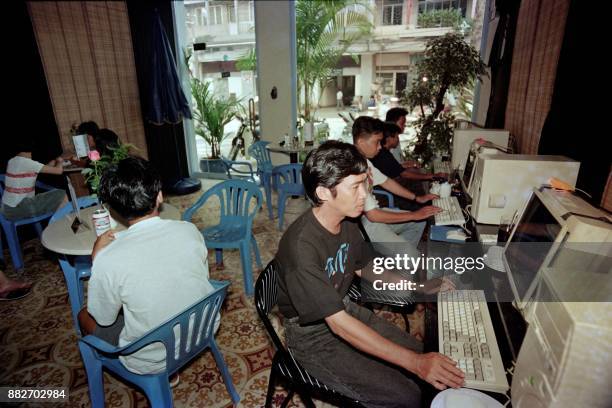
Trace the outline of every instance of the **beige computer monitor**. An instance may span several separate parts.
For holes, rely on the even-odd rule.
[[[473,142],[477,139],[481,138],[503,148],[507,148],[510,136],[509,130],[497,129],[484,129],[473,127],[466,129],[455,129],[452,142],[451,163],[452,168],[462,170],[465,168],[466,161],[468,153]]]
[[[472,200],[471,215],[477,223],[498,225],[502,216],[511,215],[520,210],[530,196],[532,189],[548,184],[551,177],[555,177],[566,182],[571,186],[575,186],[581,163],[563,156],[535,155],[501,155],[484,155],[479,157],[475,166],[468,192]]]

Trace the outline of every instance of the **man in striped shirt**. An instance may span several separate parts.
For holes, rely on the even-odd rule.
[[[59,157],[45,165],[32,159],[32,148],[30,142],[24,142],[18,149],[18,154],[8,162],[0,211],[8,220],[14,220],[39,216],[54,211],[67,202],[67,198],[64,190],[53,190],[38,194],[35,193],[36,180],[39,173],[54,174],[59,175],[63,173],[63,159]]]

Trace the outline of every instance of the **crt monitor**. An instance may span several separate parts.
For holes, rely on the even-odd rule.
[[[537,284],[536,278],[540,269],[544,263],[563,227],[547,207],[538,194],[532,193],[520,216],[506,245],[503,256],[505,266],[517,306],[522,309],[529,302]]]

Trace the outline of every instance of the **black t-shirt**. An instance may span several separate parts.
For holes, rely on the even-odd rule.
[[[311,208],[296,220],[284,234],[280,242],[276,258],[280,266],[278,307],[281,313],[287,318],[299,316],[299,324],[307,324],[319,321],[344,309],[342,300],[347,293],[356,271],[367,265],[373,255],[369,247],[364,241],[356,222],[345,219],[341,225],[341,231],[336,235],[332,234],[321,225],[314,215]]]
[[[375,157],[371,161],[374,166],[389,178],[395,178],[399,176],[404,170],[403,166],[400,164],[390,151],[383,147]]]

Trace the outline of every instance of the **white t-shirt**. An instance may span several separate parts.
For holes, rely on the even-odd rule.
[[[157,216],[137,223],[126,230],[115,234],[115,240],[99,252],[94,261],[88,288],[88,310],[100,326],[108,326],[115,322],[119,312],[123,308],[125,325],[120,334],[119,347],[132,342],[213,291],[209,278],[207,251],[202,235],[193,224],[182,221],[162,220]],[[122,363],[131,371],[142,374],[160,372],[165,368],[165,350],[161,342],[146,347],[128,357],[121,357]]]
[[[342,91],[338,91],[336,95],[337,100],[338,100],[342,99],[343,95]]]
[[[370,160],[367,160],[368,168],[368,182],[370,183],[370,187],[369,192],[366,198],[364,206],[364,211],[369,211],[376,208],[380,208],[378,202],[374,196],[371,191],[373,187],[381,184],[387,181],[388,177],[386,176],[371,163]]]
[[[20,156],[16,156],[8,161],[5,182],[5,188],[2,199],[2,203],[11,207],[16,207],[25,197],[35,197],[35,185],[38,174],[44,165],[42,163]]]

